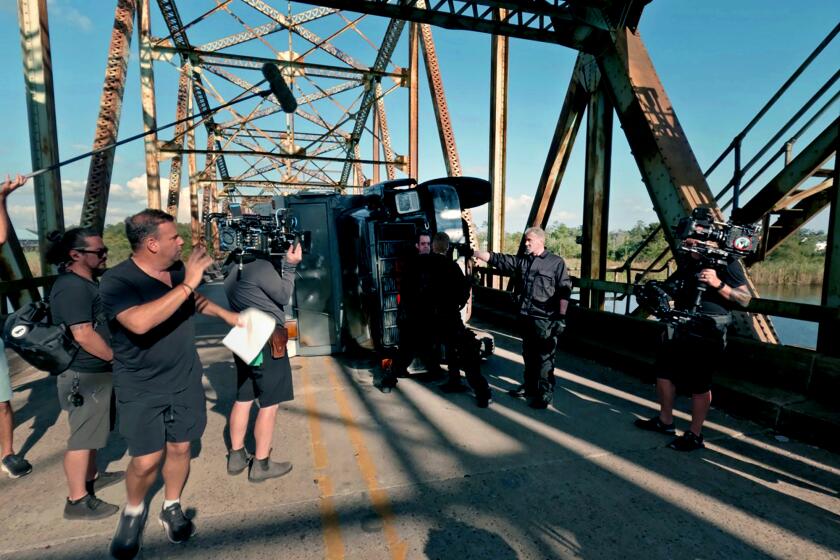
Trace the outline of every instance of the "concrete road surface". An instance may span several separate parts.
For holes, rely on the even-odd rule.
[[[219,343],[224,326],[204,320],[196,343],[204,365],[209,424],[202,440],[195,443],[192,473],[181,502],[194,514],[199,533],[186,545],[169,544],[156,520],[164,496],[158,485],[152,498],[142,558],[324,559],[467,559],[638,558],[647,560],[678,558],[840,558],[840,456],[776,436],[769,431],[713,410],[706,428],[706,450],[683,454],[665,448],[668,437],[636,430],[631,421],[654,414],[653,388],[621,373],[569,355],[558,356],[558,383],[552,408],[536,412],[504,392],[522,379],[518,338],[487,324],[496,337],[498,352],[482,367],[495,391],[490,409],[477,409],[470,394],[444,395],[434,385],[403,378],[394,392],[384,395],[372,385],[374,371],[369,356],[293,358],[295,400],[280,406],[273,458],[294,462],[291,475],[257,485],[226,474],[226,418],[235,394],[235,373],[230,353]],[[34,465],[33,473],[18,480],[0,479],[0,557],[12,559],[104,558],[117,517],[93,522],[66,521],[61,516],[66,492],[61,462],[68,426],[55,398],[55,379],[31,370],[15,377],[16,445]],[[108,470],[123,470],[128,460],[120,436],[114,435],[100,458]],[[100,498],[123,505],[125,489],[120,485],[102,490]],[[679,430],[688,427],[685,414],[678,419]]]

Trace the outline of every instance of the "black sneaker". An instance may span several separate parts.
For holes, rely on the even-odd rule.
[[[144,510],[142,514],[135,516],[126,515],[124,511],[120,516],[116,531],[110,545],[110,553],[112,557],[121,560],[129,560],[135,558],[142,546],[142,537],[148,510]]]
[[[673,422],[669,424],[664,424],[658,416],[648,419],[637,419],[634,421],[634,425],[639,428],[649,431],[652,431],[669,435],[676,435],[675,427]]]
[[[256,483],[262,482],[269,479],[283,476],[289,473],[293,467],[290,462],[276,462],[272,461],[268,458],[260,460],[255,458],[251,464],[248,477],[249,481]]]
[[[237,475],[244,471],[250,465],[250,458],[245,448],[237,450],[230,449],[227,460],[227,471],[229,475]]]
[[[508,390],[508,394],[516,398],[520,398],[525,399],[531,396],[530,390],[529,392],[524,384],[520,384],[515,388]]]
[[[32,465],[21,456],[14,454],[10,454],[3,458],[0,467],[11,478],[15,479],[28,474],[32,471]]]
[[[118,483],[125,479],[125,471],[118,471],[116,472],[107,472],[99,473],[95,479],[90,481],[86,481],[86,489],[89,494],[94,495],[100,490]]]
[[[683,432],[683,435],[670,442],[667,447],[679,451],[692,451],[704,448],[703,437],[702,435],[697,435],[690,431]]]
[[[173,543],[181,543],[186,541],[196,533],[196,526],[182,511],[180,503],[175,503],[161,511],[159,518],[159,522],[164,529],[168,540]]]
[[[66,500],[63,517],[69,520],[92,520],[104,518],[113,515],[119,511],[119,507],[101,500],[90,494],[89,494],[78,500],[72,501],[68,499]]]

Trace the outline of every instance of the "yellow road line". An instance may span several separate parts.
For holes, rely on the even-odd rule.
[[[327,461],[327,454],[326,449],[321,439],[321,427],[314,393],[307,373],[303,370],[301,377],[303,385],[305,407],[309,423],[310,436],[313,450],[314,465],[319,492],[319,507],[323,529],[327,560],[343,560],[345,556],[343,540],[341,535],[339,519],[334,503],[332,482],[326,473]]]
[[[377,480],[375,464],[364,442],[363,434],[356,423],[348,400],[340,384],[337,374],[337,366],[333,360],[328,360],[327,372],[329,381],[333,389],[335,398],[355,452],[354,456],[367,486],[371,499],[372,506],[382,520],[384,532],[391,556],[395,560],[404,560],[407,553],[407,543],[401,539],[394,525],[395,519],[390,503],[387,492],[380,488]]]

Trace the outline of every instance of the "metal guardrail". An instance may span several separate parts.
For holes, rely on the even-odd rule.
[[[745,311],[754,313],[807,321],[818,322],[833,320],[840,320],[840,309],[826,307],[819,305],[760,298],[753,298]],[[621,282],[572,277],[574,287],[627,296],[631,295],[633,290],[633,284]],[[480,269],[483,277],[482,287],[491,289],[490,277],[509,278],[509,275],[491,270]]]

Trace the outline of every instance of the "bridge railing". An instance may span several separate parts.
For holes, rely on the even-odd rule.
[[[800,77],[840,33],[840,24],[837,24],[741,131],[736,136],[705,172],[704,177],[709,178],[728,157],[733,156],[733,172],[726,184],[714,197],[720,204],[721,210],[739,206],[739,197],[774,165],[781,159],[790,160],[794,145],[817,123],[824,117],[840,98],[840,90],[831,94],[832,89],[840,78],[840,70],[835,71],[808,99],[773,135],[746,163],[742,164],[742,151],[746,140],[754,128],[770,111]],[[626,259],[625,263],[615,270],[630,274],[632,270],[640,273],[639,279],[650,273],[648,269],[634,266],[639,255],[661,231],[661,224],[641,243],[635,252]],[[772,150],[776,146],[769,158],[745,181],[746,174]],[[792,128],[804,121],[799,129],[785,141],[778,143]],[[651,266],[670,256],[670,249],[666,249]],[[822,104],[815,113],[806,119],[806,114],[821,102]]]
[[[761,298],[753,298],[745,311],[753,313],[813,322],[831,321],[840,320],[840,309],[827,307],[815,304],[809,304]],[[580,278],[572,276],[572,281],[575,289],[587,289],[613,296],[617,300],[626,302],[626,309],[625,314],[629,314],[633,289],[633,282],[623,282]],[[491,290],[495,292],[505,292],[510,279],[509,275],[491,269],[480,268],[480,280],[478,285],[481,290]],[[501,283],[501,290],[492,288],[493,284],[493,278],[498,278]]]

